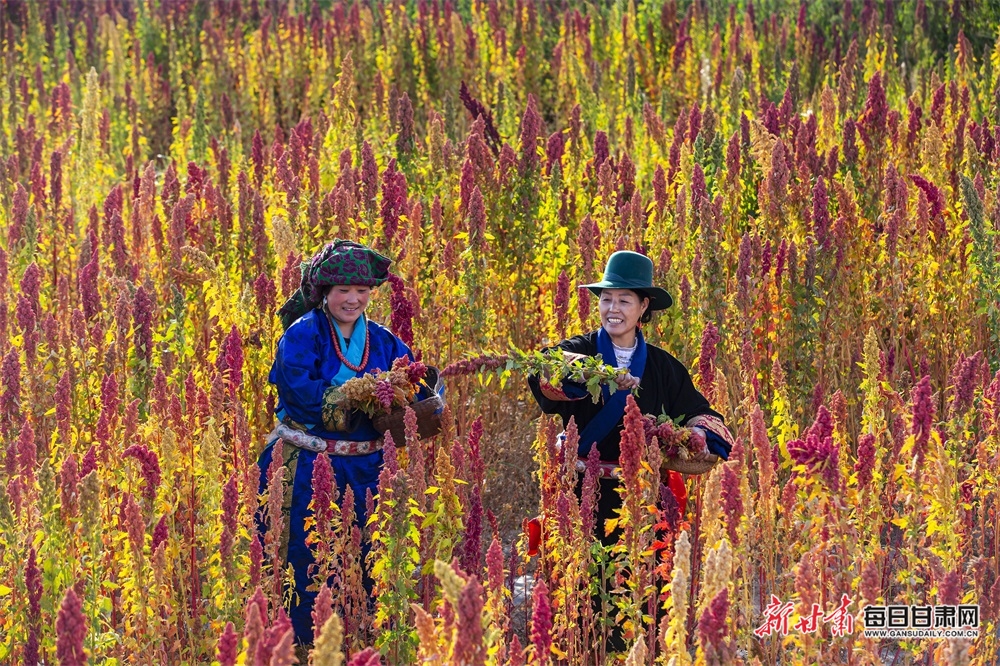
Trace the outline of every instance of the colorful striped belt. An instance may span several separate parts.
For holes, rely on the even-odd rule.
[[[382,438],[362,441],[332,440],[320,438],[303,431],[293,428],[283,423],[279,423],[271,434],[269,438],[282,440],[286,443],[299,448],[315,452],[326,452],[332,455],[349,456],[355,456],[366,455],[383,449],[384,442]]]
[[[615,462],[599,461],[597,473],[598,478],[608,478],[616,480],[620,478],[620,468],[619,464]],[[584,474],[586,473],[587,458],[578,458],[575,465],[577,473]]]
[[[361,441],[333,440],[324,440],[327,445],[326,452],[333,455],[350,456],[355,456],[364,455],[382,450],[384,441],[381,437],[375,440]]]
[[[618,462],[611,462],[600,460],[598,464],[597,474],[599,478],[620,479],[620,467]],[[575,464],[576,471],[580,474],[585,474],[587,463],[587,457],[577,457]],[[556,444],[557,448],[561,449],[566,439],[565,431],[557,436]]]

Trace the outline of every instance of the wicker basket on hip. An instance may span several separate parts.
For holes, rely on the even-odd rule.
[[[709,454],[706,460],[683,459],[679,457],[665,457],[662,461],[661,466],[661,470],[671,470],[682,474],[691,475],[699,475],[710,471],[720,460],[718,455],[713,454]]]
[[[441,414],[444,407],[444,402],[441,396],[443,381],[439,376],[436,368],[430,367],[425,381],[428,385],[433,387],[433,395],[423,400],[411,403],[407,406],[414,411],[417,418],[418,434],[421,439],[427,439],[435,436],[441,431]],[[405,407],[397,407],[391,413],[374,416],[372,422],[376,430],[383,434],[387,432],[391,434],[394,443],[398,448],[405,445]]]

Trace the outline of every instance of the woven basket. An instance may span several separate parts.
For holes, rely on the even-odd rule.
[[[664,458],[661,464],[661,469],[675,471],[682,474],[691,475],[699,475],[709,471],[719,462],[719,456],[710,453],[707,460],[687,460],[676,457],[668,457]]]
[[[444,406],[444,402],[440,394],[442,380],[437,375],[437,370],[433,368],[428,368],[431,373],[428,379],[434,381],[434,394],[426,399],[407,405],[416,413],[418,428],[418,434],[422,440],[436,436],[441,431],[441,412]],[[375,416],[372,420],[373,425],[377,431],[384,434],[389,431],[396,446],[400,447],[405,445],[405,407],[398,407],[388,414]]]

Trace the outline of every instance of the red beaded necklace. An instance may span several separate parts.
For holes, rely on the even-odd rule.
[[[354,372],[360,372],[367,366],[369,357],[370,347],[370,338],[366,330],[365,339],[365,344],[362,358],[359,366],[355,366],[349,362],[341,350],[334,320],[328,311],[326,312],[330,329],[331,341],[336,355],[340,362]],[[359,321],[364,325],[364,319],[360,317]]]

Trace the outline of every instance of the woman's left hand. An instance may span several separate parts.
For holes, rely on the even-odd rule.
[[[615,378],[615,381],[619,390],[629,390],[638,387],[640,383],[640,379],[629,373],[623,376]]]
[[[688,460],[699,461],[705,461],[709,460],[709,456],[714,455],[707,449],[707,438],[704,430],[701,427],[695,426],[691,428],[691,437],[695,439],[700,440],[696,446],[692,446],[689,452]]]

